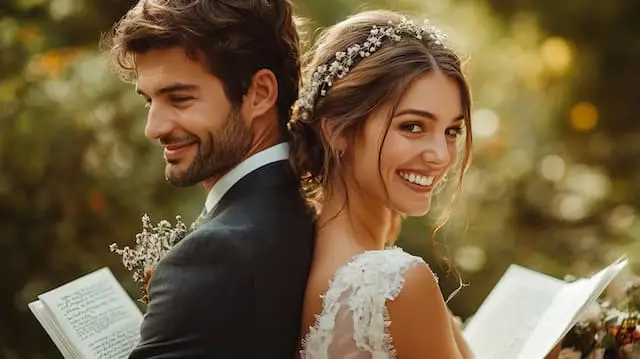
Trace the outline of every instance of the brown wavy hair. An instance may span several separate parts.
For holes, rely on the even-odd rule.
[[[471,126],[471,97],[469,87],[462,71],[461,59],[446,44],[437,44],[426,36],[421,39],[405,34],[400,41],[384,40],[382,46],[369,56],[355,63],[344,77],[335,80],[324,96],[317,98],[311,115],[304,119],[298,109],[294,110],[289,126],[292,136],[291,164],[301,181],[303,192],[310,204],[318,210],[331,187],[331,181],[340,165],[339,154],[331,145],[334,139],[344,135],[352,141],[358,133],[371,113],[382,104],[392,104],[392,110],[387,120],[387,131],[402,96],[413,79],[429,71],[438,71],[455,81],[459,88],[466,128],[462,158],[459,164],[457,187],[452,199],[439,220],[434,233],[445,223],[461,187],[464,174],[470,163],[472,139]],[[306,80],[319,65],[332,63],[337,52],[345,51],[351,45],[364,43],[373,25],[386,26],[389,21],[396,24],[401,21],[403,15],[388,11],[366,11],[353,16],[323,31],[311,52],[310,59],[304,70]],[[379,151],[385,142],[383,138]]]
[[[165,49],[177,46],[183,47],[190,58],[203,62],[211,73],[222,81],[225,93],[233,105],[239,105],[250,84],[253,75],[260,69],[270,69],[278,80],[278,95],[277,106],[280,125],[284,135],[292,104],[297,96],[300,79],[300,51],[299,38],[291,2],[286,0],[241,1],[231,0],[141,0],[116,23],[105,42],[114,66],[126,81],[135,79],[135,66],[133,55],[157,49]]]

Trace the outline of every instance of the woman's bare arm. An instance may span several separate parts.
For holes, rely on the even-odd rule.
[[[405,281],[402,290],[395,300],[388,302],[387,306],[391,320],[390,331],[395,348],[400,359],[420,359],[427,358],[450,359],[467,359],[460,350],[452,326],[453,322],[443,298],[440,289],[434,276],[426,264],[422,263],[407,270],[405,274]]]
[[[452,313],[450,311],[451,324],[455,341],[461,354],[463,359],[474,359],[475,357],[472,352],[466,340],[463,335],[462,330],[462,324],[458,318]]]

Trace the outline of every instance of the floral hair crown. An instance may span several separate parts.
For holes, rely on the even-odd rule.
[[[302,88],[294,107],[299,113],[301,119],[306,120],[310,117],[318,98],[326,95],[334,80],[344,77],[354,65],[358,58],[368,57],[382,46],[382,41],[388,38],[396,42],[401,41],[401,35],[409,35],[421,40],[425,37],[435,45],[443,46],[446,36],[443,32],[432,25],[426,19],[422,26],[417,25],[403,17],[397,25],[390,20],[386,26],[373,25],[365,42],[361,44],[355,44],[349,47],[344,51],[336,52],[333,62],[318,66],[312,74],[307,85]]]

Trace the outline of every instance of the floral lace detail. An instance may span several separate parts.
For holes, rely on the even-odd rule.
[[[409,254],[397,247],[389,249],[365,252],[356,256],[337,271],[326,292],[323,296],[323,308],[321,314],[316,316],[315,324],[303,340],[301,354],[302,359],[356,358],[387,359],[395,358],[395,352],[388,329],[391,322],[386,306],[386,300],[394,300],[401,291],[404,283],[404,273],[409,268],[424,261],[420,258]]]

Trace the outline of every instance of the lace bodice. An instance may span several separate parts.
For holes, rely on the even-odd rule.
[[[317,316],[315,324],[303,340],[301,354],[302,359],[390,359],[396,357],[388,329],[390,321],[385,302],[395,299],[402,289],[405,271],[412,266],[424,262],[421,258],[408,254],[398,247],[389,249],[365,252],[356,256],[337,271],[326,292],[323,296],[323,308],[321,314]]]

